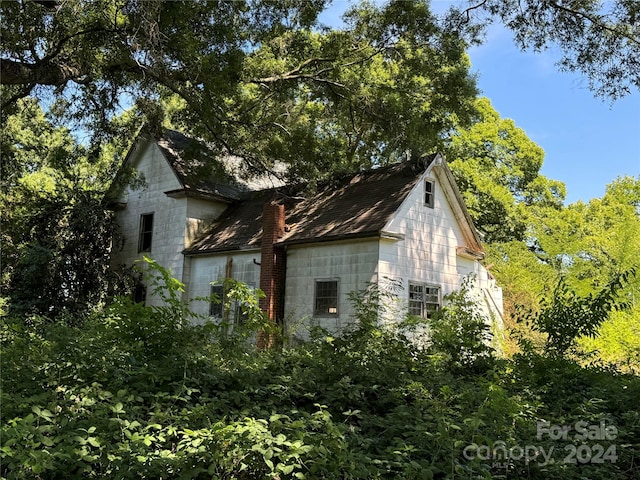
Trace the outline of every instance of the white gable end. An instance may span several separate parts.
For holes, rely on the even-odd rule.
[[[134,167],[144,178],[144,185],[134,188],[127,186],[119,200],[124,204],[124,208],[116,213],[117,222],[125,236],[123,243],[114,245],[112,265],[130,265],[137,259],[141,259],[143,255],[148,255],[165,267],[171,269],[173,276],[183,280],[184,258],[181,252],[185,246],[186,200],[169,198],[164,192],[181,188],[179,181],[155,142],[144,141],[132,154],[128,160],[130,166]],[[142,215],[153,215],[153,227],[151,237],[151,247],[149,251],[140,251],[139,238]]]
[[[431,283],[442,287],[444,293],[448,293],[460,287],[456,256],[456,247],[465,244],[465,238],[442,187],[432,168],[428,168],[384,229],[390,238],[383,238],[380,243],[379,278],[387,277],[401,281],[405,289],[409,282]],[[425,204],[425,181],[433,182],[433,208]]]
[[[399,295],[409,300],[409,285],[416,285],[437,290],[440,298],[460,288],[465,277],[474,276],[476,288],[474,294],[481,302],[484,311],[502,316],[501,292],[486,269],[479,261],[482,257],[481,246],[454,184],[447,167],[436,158],[385,227],[380,242],[378,277],[382,284],[388,279],[399,282],[405,291]]]

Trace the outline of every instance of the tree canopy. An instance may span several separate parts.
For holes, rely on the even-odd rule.
[[[485,236],[485,240],[489,242],[523,239],[528,225],[528,207],[534,206],[560,209],[565,196],[565,184],[547,178],[539,173],[544,159],[544,150],[530,139],[522,129],[518,128],[513,120],[501,118],[487,98],[478,98],[475,105],[478,113],[470,127],[459,127],[452,134],[445,150],[446,155],[476,226]]]
[[[613,101],[640,89],[640,3],[632,0],[615,0],[611,1],[593,0],[573,1],[551,0],[470,0],[465,9],[452,8],[451,21],[461,23],[474,32],[497,20],[513,33],[515,43],[523,50],[530,49],[537,52],[553,47],[560,49],[561,57],[557,65],[560,70],[579,73],[586,81],[589,87],[596,95]]]
[[[2,101],[9,114],[17,99],[30,94],[48,98],[53,112],[68,120],[80,121],[102,141],[114,113],[133,98],[149,124],[158,125],[163,115],[158,101],[176,96],[183,105],[172,120],[224,152],[244,157],[250,170],[268,168],[275,160],[289,164],[291,177],[324,175],[329,170],[351,169],[436,150],[444,134],[457,123],[469,123],[476,91],[463,40],[440,25],[425,2],[391,2],[383,7],[363,4],[346,13],[346,28],[332,31],[317,24],[316,17],[328,2],[299,0],[210,2],[143,2],[74,0],[62,2],[19,2],[2,4],[3,40]]]
[[[111,153],[107,148],[100,157],[89,161],[86,148],[77,143],[67,128],[57,127],[48,121],[35,99],[18,100],[17,113],[8,117],[2,131],[2,181],[0,185],[0,221],[2,225],[0,240],[2,244],[0,288],[8,293],[12,313],[37,313],[54,317],[64,312],[77,312],[99,306],[108,294],[105,288],[109,274],[109,252],[114,232],[113,217],[105,207],[104,193],[111,180],[114,165]]]

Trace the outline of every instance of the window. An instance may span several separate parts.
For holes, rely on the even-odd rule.
[[[440,287],[421,284],[409,283],[409,314],[426,318],[428,318],[436,311],[440,308]]]
[[[234,300],[227,296],[227,291],[223,283],[211,285],[211,292],[212,298],[209,307],[209,316],[226,320],[232,319],[235,324],[240,325],[247,321],[249,317],[245,304],[239,300]],[[255,295],[256,288],[254,283],[247,283],[246,285],[249,291]],[[229,310],[225,317],[225,309]]]
[[[314,315],[321,316],[333,316],[338,315],[338,280],[316,280],[315,287],[315,298]]]
[[[211,294],[213,298],[211,299],[209,309],[209,316],[219,318],[223,318],[224,302],[224,285],[211,285]]]
[[[235,307],[234,322],[237,325],[241,325],[245,323],[249,318],[249,313],[246,307],[246,303],[238,300],[237,299]],[[245,284],[249,290],[255,295],[256,288],[254,283],[249,282]]]
[[[430,208],[434,208],[435,181],[431,180],[425,180],[425,191],[424,202],[426,206]]]
[[[134,303],[145,303],[146,301],[146,296],[147,294],[146,287],[143,283],[139,282],[137,282],[134,288],[133,293],[133,299]]]
[[[141,215],[140,220],[140,228],[139,239],[138,252],[147,252],[151,251],[152,240],[153,226],[153,213],[150,213]]]

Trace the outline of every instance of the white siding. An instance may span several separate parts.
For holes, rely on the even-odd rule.
[[[190,257],[191,264],[189,278],[189,295],[191,299],[210,295],[211,289],[211,283],[225,279],[228,260],[232,259],[231,270],[231,278],[254,286],[259,287],[260,268],[254,261],[260,262],[260,251],[256,250],[251,252],[200,256]],[[207,316],[209,311],[209,304],[205,302],[192,300],[190,304],[191,310],[200,315]]]
[[[405,200],[392,219],[385,227],[385,231],[404,236],[404,239],[382,239],[380,243],[380,256],[378,268],[378,275],[381,280],[387,277],[400,282],[405,290],[400,295],[408,299],[408,282],[417,282],[441,286],[442,296],[460,288],[464,278],[470,275],[475,276],[478,290],[476,294],[486,312],[498,313],[499,318],[502,314],[502,299],[501,290],[497,287],[485,268],[479,261],[463,257],[457,254],[456,247],[466,245],[462,229],[456,220],[452,209],[440,185],[428,171]],[[424,185],[427,178],[435,181],[434,207],[430,208],[424,204]]]
[[[375,272],[378,259],[378,239],[347,242],[336,242],[290,247],[287,252],[285,299],[285,319],[288,329],[294,331],[296,336],[307,338],[309,326],[320,326],[334,332],[338,332],[353,320],[353,311],[349,299],[349,293],[365,289],[369,282],[378,281]],[[338,316],[314,317],[315,280],[339,279],[338,289],[339,299]]]
[[[228,206],[226,203],[200,199],[196,198],[187,198],[186,217],[186,223],[184,245],[188,246],[196,237],[200,233],[223,213]]]
[[[164,267],[170,269],[174,277],[182,280],[183,267],[184,229],[186,214],[186,199],[175,199],[167,197],[163,192],[180,188],[180,183],[155,143],[148,143],[142,150],[133,166],[144,176],[145,186],[135,190],[127,187],[121,199],[127,204],[124,209],[118,212],[116,217],[121,233],[124,237],[122,246],[116,244],[111,258],[113,265],[131,265],[144,255],[151,257]],[[152,243],[151,251],[138,253],[138,245],[140,222],[140,215],[154,212]],[[147,304],[157,304],[159,300],[148,296]]]
[[[168,197],[164,192],[180,189],[182,186],[157,145],[153,142],[147,142],[132,158],[132,166],[144,177],[145,185],[136,189],[127,186],[119,201],[126,203],[126,207],[115,214],[123,238],[121,243],[115,242],[111,262],[113,266],[123,265],[128,266],[133,265],[135,261],[147,255],[164,267],[170,269],[174,277],[184,282],[188,281],[185,269],[185,260],[182,252],[197,230],[202,227],[202,222],[215,218],[225,209],[226,205],[194,199]],[[140,215],[154,213],[151,251],[138,253],[138,247],[140,224]],[[152,305],[159,304],[159,299],[148,296],[147,303]]]
[[[380,244],[379,276],[401,280],[406,293],[408,283],[412,281],[428,283],[441,286],[443,295],[459,288],[461,279],[458,270],[456,255],[456,247],[464,244],[464,238],[440,185],[436,181],[435,188],[434,209],[424,205],[424,178],[416,185],[384,230],[403,235],[404,239],[383,239]]]

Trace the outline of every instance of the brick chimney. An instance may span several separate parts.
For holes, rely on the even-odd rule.
[[[265,293],[265,297],[260,299],[260,307],[267,315],[270,321],[275,325],[283,316],[283,300],[285,276],[285,252],[283,247],[275,245],[278,240],[285,234],[285,206],[272,201],[265,204],[263,208],[262,221],[260,289]],[[269,348],[273,346],[275,339],[262,330],[258,335],[257,344],[258,348]]]

